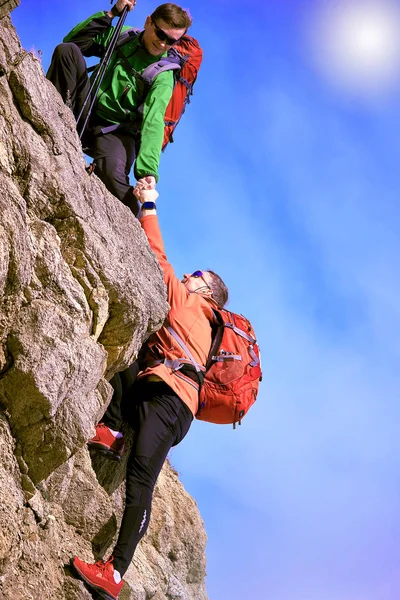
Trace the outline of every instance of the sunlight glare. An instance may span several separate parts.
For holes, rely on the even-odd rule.
[[[400,6],[390,1],[380,0],[351,0],[331,1],[313,15],[310,29],[313,57],[320,68],[335,84],[357,91],[376,93],[385,92],[399,82],[400,66]]]

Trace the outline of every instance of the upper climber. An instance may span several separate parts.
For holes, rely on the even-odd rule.
[[[135,177],[146,189],[154,188],[158,179],[158,169],[164,132],[164,114],[173,92],[174,78],[172,70],[163,71],[154,79],[149,90],[144,90],[140,75],[150,65],[159,61],[180,40],[192,23],[190,15],[177,4],[167,3],[159,6],[146,20],[141,34],[132,35],[128,42],[113,52],[99,90],[91,115],[85,142],[88,147],[86,151],[94,160],[97,174],[111,192],[137,215],[138,205],[129,181],[129,173],[135,161]],[[90,89],[90,81],[84,56],[102,56],[113,34],[112,20],[126,8],[130,11],[134,8],[135,0],[118,0],[111,10],[98,12],[76,26],[55,49],[47,75],[77,118]]]

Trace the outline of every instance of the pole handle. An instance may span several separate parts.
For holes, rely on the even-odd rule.
[[[77,126],[83,115],[84,109],[91,98],[91,102],[82,127],[79,133],[79,138],[81,139],[84,132],[97,96],[103,78],[109,64],[110,60],[128,13],[128,6],[125,6],[119,17],[119,19],[109,43],[102,58],[95,76],[77,119]]]

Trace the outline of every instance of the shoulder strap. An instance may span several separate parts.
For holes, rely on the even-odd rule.
[[[174,338],[187,355],[190,360],[198,373],[202,371],[201,367],[200,366],[195,360],[193,356],[188,348],[180,337],[171,326],[167,326],[168,331]]]
[[[116,48],[118,48],[129,42],[131,40],[136,37],[143,31],[138,28],[130,28],[121,32],[116,43],[115,49]]]
[[[182,59],[178,53],[173,49],[169,52],[168,56],[164,57],[157,62],[151,64],[140,74],[134,69],[131,66],[123,54],[119,49],[131,40],[139,35],[143,31],[137,28],[129,28],[121,33],[117,41],[115,48],[119,57],[122,61],[125,67],[136,77],[138,76],[150,85],[152,83],[156,76],[165,71],[170,70],[177,70],[181,69],[182,64]]]
[[[138,80],[142,83],[150,87],[156,76],[165,71],[170,70],[179,70],[181,65],[174,60],[172,61],[167,57],[165,57],[159,61],[150,65],[141,73],[140,73],[133,68],[119,47],[116,50],[117,55],[123,64],[126,70]]]
[[[151,64],[143,70],[142,76],[147,83],[151,84],[157,75],[165,71],[172,70],[181,70],[181,65],[178,57],[173,56],[166,56],[161,59],[157,62]]]
[[[120,49],[121,48],[116,48],[116,52],[119,59],[120,59],[126,70],[129,73],[143,85],[141,86],[145,86],[145,84],[151,85],[151,81],[150,83],[135,69],[131,65],[125,56]],[[142,96],[144,91],[145,90],[142,90]]]
[[[231,329],[238,335],[242,337],[252,344],[255,344],[257,340],[242,330],[238,328],[231,323],[225,323],[225,326],[230,328]]]
[[[167,328],[168,332],[173,336],[182,349],[187,355],[193,366],[188,365],[185,367],[184,363],[181,363],[179,359],[173,362],[178,364],[172,368],[181,369],[184,374],[192,379],[187,371],[194,368],[194,373],[198,381],[199,391],[202,386],[204,381],[204,367],[201,367],[195,360],[192,354],[186,345],[177,333],[172,327],[168,325]],[[163,362],[168,366],[169,361],[165,360]]]
[[[221,343],[223,334],[224,322],[223,318],[220,312],[213,308],[214,320],[213,326],[216,330],[213,336],[212,342],[208,357],[205,366],[207,371],[215,360],[219,350]]]
[[[243,360],[241,355],[228,354],[219,356],[218,353],[221,345],[224,329],[225,327],[233,330],[236,334],[245,339],[249,342],[249,352],[253,360],[250,364],[253,366],[258,366],[259,361],[253,349],[253,345],[256,343],[256,339],[249,335],[229,321],[224,319],[223,314],[219,311],[213,309],[217,330],[214,336],[209,355],[206,364],[206,372],[213,363],[237,360]],[[227,311],[231,316],[234,314]]]

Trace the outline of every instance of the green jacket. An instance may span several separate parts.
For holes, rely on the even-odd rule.
[[[137,110],[143,103],[140,146],[135,165],[135,177],[138,179],[152,174],[158,182],[158,169],[164,132],[164,119],[165,111],[171,97],[174,83],[172,70],[163,72],[155,78],[150,89],[145,97],[141,82],[130,73],[115,50],[114,51],[100,87],[94,109],[96,115],[110,123],[125,123],[131,121],[137,121],[139,117]],[[111,25],[112,19],[103,11],[93,15],[78,25],[64,38],[63,42],[73,42],[80,48],[84,56],[102,56],[114,30]],[[151,56],[141,44],[141,35],[137,35],[119,49],[133,68],[141,74],[149,64],[159,61],[161,57]]]

